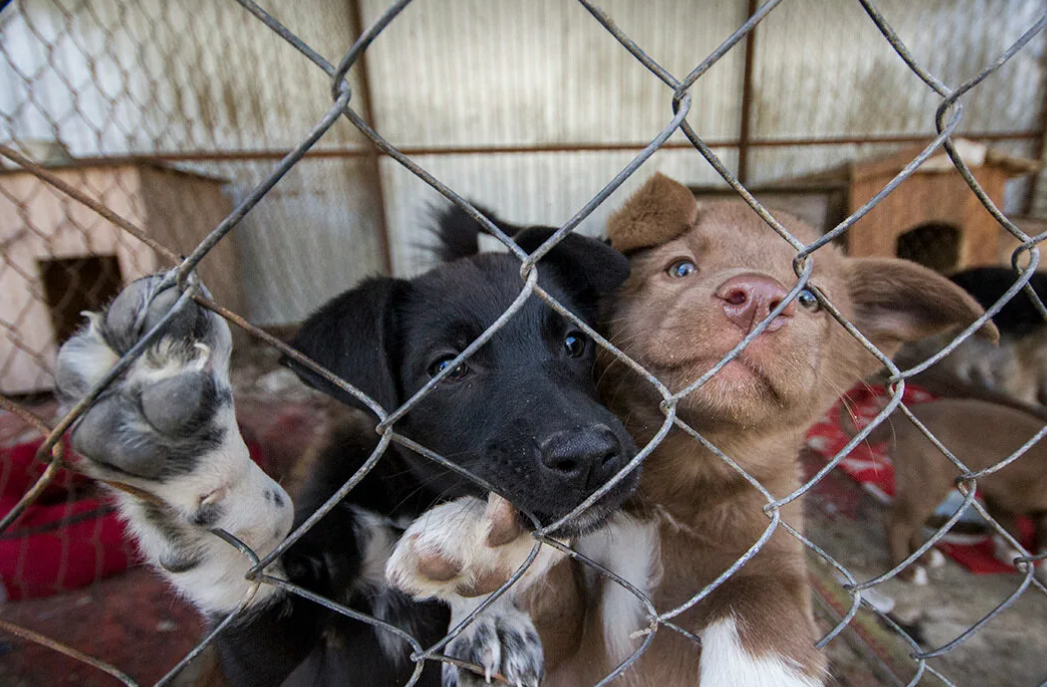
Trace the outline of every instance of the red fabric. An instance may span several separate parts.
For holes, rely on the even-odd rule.
[[[130,563],[135,550],[124,539],[124,528],[105,497],[92,487],[89,479],[66,470],[60,470],[54,479],[0,540],[0,580],[8,598],[13,600],[45,596],[80,587],[125,569]],[[0,447],[0,514],[7,514],[43,474],[46,465],[33,459],[44,439],[39,439],[8,447]]]
[[[828,462],[850,442],[851,436],[841,421],[845,403],[850,408],[851,420],[848,425],[860,429],[866,427],[890,400],[886,390],[883,386],[868,386],[863,384],[852,389],[817,423],[810,428],[807,437],[808,446]],[[886,454],[887,443],[861,442],[836,466],[860,484],[882,502],[889,503],[894,493],[894,473],[892,461]],[[943,552],[971,572],[978,574],[1007,573],[1015,571],[1013,566],[996,558],[991,536],[987,535],[972,543],[969,536],[959,542],[948,534],[937,545]],[[907,383],[902,402],[909,406],[934,400],[934,395]],[[1022,544],[1028,549],[1032,547],[1033,524],[1029,519],[1022,517],[1018,521],[1023,534]]]
[[[81,587],[124,570],[139,558],[131,540],[125,537],[125,526],[113,509],[111,500],[85,477],[67,470],[60,470],[51,483],[0,538],[0,583],[7,598],[14,600],[46,596]],[[34,458],[44,439],[38,439],[6,447],[0,446],[0,516],[8,513],[43,474],[46,465]],[[256,444],[249,443],[248,447],[253,459],[265,468],[264,454]],[[75,457],[66,445],[66,456]]]

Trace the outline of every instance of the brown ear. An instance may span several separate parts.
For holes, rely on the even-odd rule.
[[[697,219],[698,205],[693,193],[684,185],[658,172],[629,198],[623,207],[610,216],[607,227],[608,236],[614,248],[624,253],[664,243],[687,231]]]
[[[854,325],[885,354],[892,355],[906,342],[918,340],[958,326],[967,326],[983,314],[984,310],[968,293],[934,271],[909,261],[889,258],[848,259],[848,286],[855,312]],[[1000,337],[994,324],[989,320],[977,334],[995,343]]]

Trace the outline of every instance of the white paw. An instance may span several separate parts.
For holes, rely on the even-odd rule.
[[[1000,561],[1009,565],[1014,565],[1014,560],[1023,555],[999,534],[994,534],[992,538],[994,550],[994,556]]]
[[[436,507],[424,513],[410,525],[398,543],[386,566],[386,577],[390,585],[418,599],[440,599],[448,602],[485,595],[495,591],[526,561],[536,543],[520,525],[517,512],[505,499],[491,493],[487,503],[475,497],[465,497]],[[535,560],[513,588],[525,588],[544,575],[553,564],[562,558],[562,553],[544,545]]]
[[[543,677],[544,661],[542,646],[538,635],[529,617],[511,604],[496,602],[468,626],[447,646],[447,655],[480,666],[483,671],[482,675],[447,664],[443,668],[443,687],[470,687],[491,682],[492,678],[497,677],[517,687],[537,687]],[[459,615],[464,618],[465,612],[455,612],[451,625],[456,624]]]
[[[928,585],[929,581],[927,570],[922,564],[914,564],[913,572],[911,580],[912,584],[918,586],[924,586]]]
[[[925,556],[928,568],[933,569],[939,569],[945,566],[946,560],[944,554],[937,549],[933,548]]]
[[[224,320],[190,301],[169,320],[165,331],[102,394],[72,428],[73,447],[85,458],[84,467],[97,478],[130,486],[148,495],[144,500],[121,493],[118,502],[146,558],[159,567],[200,606],[209,609],[234,605],[245,589],[243,575],[249,566],[246,558],[204,529],[223,528],[263,556],[290,531],[294,513],[290,497],[252,461],[237,427],[229,378],[231,335]],[[170,311],[180,295],[177,289],[164,286],[162,275],[141,278],[125,288],[103,313],[89,313],[87,325],[62,346],[58,356],[56,377],[60,393],[67,402],[77,402],[93,388],[122,356]]]

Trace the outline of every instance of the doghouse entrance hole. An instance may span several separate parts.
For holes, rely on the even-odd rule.
[[[76,332],[83,321],[81,312],[87,310],[99,310],[119,292],[123,283],[117,258],[110,255],[44,260],[38,261],[45,299],[49,310],[57,343],[63,342]]]
[[[960,244],[960,230],[952,225],[941,223],[927,223],[916,227],[898,237],[896,253],[898,257],[915,262],[940,272],[947,272],[956,268],[959,262]]]

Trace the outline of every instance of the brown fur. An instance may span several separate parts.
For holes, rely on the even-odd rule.
[[[1041,412],[1047,410],[1047,328],[1022,336],[1003,336],[997,347],[982,339],[970,338],[927,371],[916,377],[913,381],[934,391],[933,384],[946,382],[950,378],[960,385],[971,388],[959,393],[944,388],[939,395],[972,395],[978,389],[985,389],[1011,398],[1031,406],[1038,406]],[[902,368],[916,365],[939,351],[950,342],[954,333],[950,332],[904,347],[896,360]]]
[[[896,495],[885,524],[891,565],[896,566],[922,544],[922,526],[945,498],[961,473],[908,418],[898,417],[893,424],[883,424],[874,434],[873,439],[892,439],[896,486]],[[913,414],[972,471],[986,469],[1010,455],[1043,428],[1043,420],[1015,409],[971,399],[943,399],[912,407]],[[1036,528],[1036,550],[1047,548],[1047,444],[1039,442],[1013,463],[977,480],[977,487],[991,514],[1015,539],[1020,540],[1014,517],[1021,515],[1032,515]]]
[[[697,219],[697,210],[693,195],[689,189],[661,174],[655,174],[644,186],[642,192],[637,194],[627,205],[617,211],[608,221],[619,229],[612,238],[613,247],[624,253],[666,242],[688,231]]]
[[[608,232],[614,246],[631,254],[632,273],[606,320],[611,340],[674,392],[699,378],[745,334],[725,319],[725,307],[713,292],[731,276],[756,274],[792,287],[794,250],[741,201],[699,205],[686,188],[658,174],[611,219]],[[784,326],[760,336],[732,363],[679,403],[678,416],[735,460],[777,497],[786,496],[801,484],[797,456],[807,428],[849,387],[879,367],[877,360],[823,310],[809,310],[794,304]],[[769,527],[764,498],[725,463],[681,431],[674,429],[646,461],[635,513],[658,520],[664,573],[652,596],[661,612],[683,604],[737,560]],[[964,291],[925,268],[895,260],[847,259],[830,245],[815,253],[812,283],[887,355],[893,354],[903,342],[976,319],[983,311]],[[675,622],[695,633],[715,620],[734,615],[743,646],[756,657],[774,652],[795,660],[811,676],[824,671],[825,659],[812,647],[816,640],[802,544],[779,528],[763,549],[736,574]],[[547,685],[573,686],[595,682],[615,667],[603,649],[598,590],[566,586],[534,595],[532,610],[550,656],[570,655],[563,661],[549,660]],[[659,396],[648,382],[607,356],[601,386],[606,398],[641,445],[650,440],[663,422]],[[663,628],[625,682],[632,685],[667,687],[696,684],[700,649],[678,634]],[[588,593],[580,643],[573,655],[557,646],[545,614]],[[695,261],[699,272],[686,278],[671,278],[665,270],[680,257]],[[779,214],[778,218],[803,241],[814,240],[815,232],[795,218]],[[802,505],[796,500],[781,510],[783,520],[802,532]],[[985,336],[996,336],[990,324]]]

